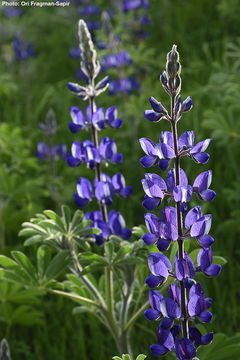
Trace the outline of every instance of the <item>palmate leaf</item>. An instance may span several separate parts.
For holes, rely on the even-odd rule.
[[[208,359],[214,360],[239,359],[240,349],[240,335],[237,335],[233,337],[229,338],[226,335],[222,334],[215,334],[212,343],[206,347],[204,346],[199,348],[197,352],[197,356],[202,360],[210,360]]]
[[[87,220],[83,220],[84,214],[82,211],[78,210],[72,216],[69,207],[63,205],[61,209],[61,216],[50,210],[45,210],[42,214],[38,214],[28,222],[23,223],[23,228],[18,235],[27,237],[24,244],[27,246],[38,243],[46,244],[61,250],[66,250],[72,248],[74,242],[80,246],[85,247],[85,242],[94,240],[92,235],[100,232],[99,229],[90,227],[93,221]]]
[[[116,356],[115,356],[111,359],[116,360],[132,360],[132,359],[129,354],[123,354],[122,357]],[[147,356],[143,354],[139,354],[136,359],[137,360],[142,360],[146,359]]]

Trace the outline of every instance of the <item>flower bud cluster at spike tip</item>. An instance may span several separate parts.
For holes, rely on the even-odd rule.
[[[106,167],[110,164],[118,164],[123,162],[123,155],[117,151],[117,146],[115,140],[105,135],[99,140],[99,132],[107,128],[117,129],[121,127],[123,120],[118,117],[118,112],[116,106],[111,106],[105,110],[101,107],[98,108],[95,102],[95,98],[108,87],[108,76],[105,77],[95,85],[94,80],[98,73],[98,65],[96,61],[96,52],[93,46],[90,34],[84,21],[79,20],[79,33],[80,47],[82,59],[82,69],[85,73],[88,79],[88,85],[84,87],[78,84],[70,83],[68,85],[69,90],[75,93],[84,100],[88,100],[89,104],[84,111],[76,106],[72,106],[70,110],[71,121],[69,123],[69,128],[72,133],[78,133],[79,131],[86,130],[90,132],[91,140],[87,139],[81,142],[75,140],[72,144],[71,153],[67,155],[68,166],[75,167],[85,163],[88,168],[95,171],[95,176],[90,179],[83,177],[79,177],[74,195],[74,199],[77,206],[82,208],[88,205],[91,201],[95,201],[99,205],[99,210],[86,213],[85,218],[92,221],[91,227],[96,227],[100,229],[100,233],[93,235],[98,245],[103,244],[109,237],[112,234],[119,236],[126,240],[130,238],[131,232],[126,226],[123,216],[117,211],[112,209],[108,214],[108,207],[112,205],[114,196],[119,196],[125,198],[129,197],[132,191],[132,187],[126,185],[124,176],[119,172],[110,177],[102,171],[102,164]]]
[[[84,20],[80,19],[82,20],[79,20],[79,27],[78,29],[79,41],[81,57],[82,61],[81,66],[82,70],[90,79],[94,79],[99,74],[100,70],[100,65],[96,57],[96,51],[92,40],[91,35],[86,24]]]
[[[197,359],[197,351],[199,346],[209,344],[213,338],[213,332],[202,334],[195,324],[195,320],[205,323],[211,322],[212,314],[209,310],[213,299],[205,297],[203,286],[195,279],[199,272],[210,278],[220,274],[221,266],[213,263],[212,246],[215,240],[209,234],[211,228],[212,218],[211,214],[204,214],[199,205],[191,207],[190,203],[193,197],[197,196],[200,201],[212,201],[217,194],[209,188],[212,180],[212,171],[208,170],[200,173],[191,182],[186,173],[180,166],[182,156],[188,157],[196,163],[205,164],[209,158],[209,154],[205,152],[212,139],[208,139],[195,143],[195,136],[193,131],[186,131],[178,137],[177,132],[177,124],[183,114],[192,108],[192,99],[188,96],[184,102],[179,94],[181,87],[180,75],[181,67],[177,50],[175,44],[167,56],[166,70],[161,75],[162,86],[167,92],[171,99],[171,109],[169,113],[161,103],[152,96],[149,100],[152,110],[145,110],[144,117],[151,122],[157,122],[163,118],[168,121],[171,127],[171,131],[161,131],[158,143],[146,138],[140,138],[140,144],[145,154],[139,161],[146,169],[156,165],[162,172],[169,168],[165,176],[149,172],[145,174],[142,184],[145,193],[143,205],[148,211],[155,210],[166,201],[166,205],[161,209],[159,214],[149,212],[145,214],[145,221],[148,232],[141,237],[146,245],[155,245],[160,252],[149,253],[148,266],[151,273],[145,280],[150,289],[149,294],[150,308],[145,311],[145,317],[150,321],[159,321],[157,333],[157,343],[150,347],[152,355],[161,356],[170,351],[174,351],[178,360],[190,360]],[[185,239],[190,242],[190,249],[195,242],[200,248],[195,263],[191,257],[184,248]],[[174,280],[168,287],[168,292],[165,296],[156,289],[167,281],[170,277]],[[173,264],[163,252],[171,249],[174,243],[178,246],[173,258]]]
[[[180,75],[181,69],[181,65],[179,61],[179,54],[177,50],[177,46],[173,44],[172,50],[168,53],[167,58],[166,66],[166,70],[161,74],[160,79],[164,89],[171,96],[176,96],[180,93],[181,89],[181,80]]]

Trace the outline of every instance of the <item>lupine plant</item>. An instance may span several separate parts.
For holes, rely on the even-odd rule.
[[[115,128],[121,128],[122,121],[117,115],[116,107],[112,106],[105,111],[96,107],[96,97],[108,88],[108,78],[101,79],[95,86],[95,80],[100,71],[100,67],[90,33],[85,22],[80,19],[79,26],[79,34],[82,69],[88,79],[86,86],[73,83],[68,83],[68,88],[77,95],[76,99],[80,98],[89,102],[85,113],[79,108],[75,106],[71,108],[71,121],[69,125],[70,130],[77,135],[80,130],[90,130],[92,139],[81,142],[74,141],[72,145],[72,152],[67,159],[70,166],[77,166],[85,163],[88,168],[95,170],[95,178],[92,182],[87,178],[81,176],[78,180],[75,201],[79,207],[84,207],[92,200],[98,202],[99,210],[85,214],[78,209],[72,217],[69,207],[63,206],[61,216],[51,210],[46,210],[28,222],[24,223],[20,235],[27,237],[25,245],[41,244],[36,253],[37,261],[35,265],[24,253],[17,251],[12,252],[12,259],[5,256],[0,256],[0,276],[9,281],[17,283],[44,293],[48,292],[67,297],[77,302],[79,306],[73,310],[75,314],[87,311],[98,319],[108,330],[115,341],[119,355],[125,353],[131,353],[129,341],[129,333],[134,323],[146,308],[147,304],[142,302],[147,288],[143,281],[146,274],[146,248],[143,240],[131,241],[132,230],[126,229],[124,218],[117,210],[108,211],[108,207],[112,204],[112,199],[115,194],[125,197],[130,196],[131,188],[125,185],[125,181],[122,173],[117,173],[111,178],[103,172],[102,167],[111,163],[119,164],[122,160],[122,155],[117,152],[115,141],[105,135],[99,142],[98,133],[106,127]],[[64,281],[58,281],[59,276],[65,274]]]
[[[170,98],[170,112],[158,101],[151,96],[149,100],[152,110],[145,110],[145,118],[151,122],[156,123],[164,119],[169,122],[172,131],[164,131],[160,133],[159,143],[155,143],[147,138],[140,138],[141,146],[146,155],[139,160],[145,168],[157,165],[161,172],[166,171],[173,160],[173,167],[167,172],[165,181],[160,175],[153,173],[146,173],[142,183],[145,194],[143,205],[149,211],[156,210],[163,201],[167,202],[166,206],[160,211],[160,217],[155,214],[149,212],[145,214],[145,221],[149,232],[143,235],[144,242],[148,245],[156,245],[155,251],[150,253],[148,260],[148,265],[151,273],[145,281],[150,288],[149,295],[149,301],[151,308],[145,311],[146,318],[151,321],[160,321],[157,331],[157,343],[150,347],[152,355],[161,356],[175,349],[178,360],[187,360],[196,359],[196,353],[199,346],[209,344],[213,338],[213,333],[202,334],[197,326],[197,322],[210,323],[213,314],[208,310],[212,303],[212,299],[205,297],[204,289],[196,277],[201,273],[209,277],[218,276],[222,266],[213,263],[212,245],[214,240],[209,234],[212,218],[211,214],[203,214],[202,207],[198,205],[191,208],[189,204],[193,196],[197,196],[200,200],[212,201],[216,195],[214,191],[209,189],[212,179],[212,173],[210,169],[199,174],[191,186],[185,172],[181,167],[180,162],[183,157],[187,157],[199,164],[206,164],[209,158],[209,154],[205,152],[210,142],[208,139],[195,143],[194,131],[186,131],[178,137],[178,124],[184,113],[192,109],[192,100],[189,96],[183,102],[180,94],[181,88],[181,67],[177,47],[173,45],[172,50],[168,53],[166,67],[160,77],[161,84]],[[195,241],[202,247],[198,252],[196,265],[187,252],[185,247]],[[156,289],[166,282],[170,280],[167,297]],[[167,252],[171,246],[175,249],[174,265],[163,252]]]

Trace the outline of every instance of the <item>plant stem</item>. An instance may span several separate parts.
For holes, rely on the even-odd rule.
[[[91,123],[92,134],[92,138],[94,145],[96,148],[97,149],[99,148],[99,144],[97,131],[93,123]],[[108,215],[107,208],[106,204],[102,202],[99,203],[100,210],[102,214],[103,219],[107,224],[108,219]],[[92,117],[96,106],[95,101],[93,96],[89,98],[89,103],[91,111],[91,119]],[[101,181],[101,167],[100,163],[96,163],[95,169],[96,175],[98,181]],[[94,80],[92,80],[92,85],[94,89]]]
[[[174,163],[176,181],[176,185],[180,185],[180,158],[178,150],[178,143],[177,124],[174,111],[175,105],[175,96],[171,96],[171,128],[173,136],[173,140],[175,156]],[[187,310],[186,306],[187,300],[186,289],[184,285],[184,280],[179,281],[180,285],[181,304],[181,308],[182,320],[181,319],[182,331],[183,337],[189,338],[188,319]],[[180,202],[177,202],[176,205],[177,220],[178,238],[178,255],[179,259],[184,259],[184,241],[182,237],[183,234],[182,215],[180,207]]]
[[[139,308],[137,312],[135,312],[133,316],[130,319],[126,325],[124,329],[126,331],[128,331],[134,323],[139,316],[142,315],[143,311],[149,306],[149,301],[146,302]]]
[[[88,298],[83,297],[73,293],[69,293],[62,291],[54,289],[48,289],[47,291],[51,293],[52,293],[65,296],[66,297],[68,297],[74,300],[78,300],[94,306],[99,307],[100,305],[96,302]]]

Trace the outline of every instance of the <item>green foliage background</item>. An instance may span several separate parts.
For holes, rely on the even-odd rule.
[[[129,42],[129,36],[120,25],[120,20],[114,23],[122,37],[125,49],[129,51],[134,60],[134,69],[140,69],[141,91],[130,96],[101,96],[99,101],[104,106],[117,105],[124,124],[122,129],[110,134],[116,139],[119,151],[124,153],[125,163],[120,167],[129,184],[134,185],[134,193],[129,201],[116,200],[114,206],[123,213],[129,227],[142,224],[144,211],[141,206],[143,194],[140,183],[144,170],[137,161],[142,155],[137,139],[145,136],[157,141],[158,133],[165,128],[165,124],[151,124],[144,119],[143,111],[149,107],[147,98],[151,95],[164,102],[167,98],[161,88],[158,78],[165,65],[165,57],[174,42],[178,46],[182,64],[183,96],[193,96],[194,109],[185,116],[180,125],[181,130],[195,130],[197,139],[210,137],[214,140],[210,147],[211,159],[206,167],[194,165],[187,161],[184,165],[193,181],[195,175],[208,168],[213,169],[213,188],[217,193],[217,198],[212,204],[204,204],[204,210],[213,213],[214,219],[212,233],[216,239],[214,254],[223,256],[229,261],[218,279],[206,279],[205,284],[208,295],[214,298],[213,308],[214,318],[212,330],[232,336],[239,330],[240,314],[239,248],[240,214],[239,170],[240,148],[239,96],[240,90],[240,55],[239,0],[152,0],[149,14],[151,19],[150,36],[144,43]],[[62,202],[75,208],[72,199],[77,177],[90,174],[83,167],[71,169],[62,161],[58,161],[58,177],[54,181],[58,195],[57,202],[53,202],[51,195],[51,179],[48,162],[40,163],[35,157],[37,141],[45,140],[38,127],[50,107],[55,110],[59,127],[56,142],[67,143],[69,150],[74,137],[68,130],[69,108],[73,105],[86,107],[66,89],[66,82],[75,80],[75,72],[79,61],[69,57],[69,46],[77,45],[76,30],[78,17],[75,6],[63,9],[49,8],[26,8],[23,17],[9,19],[0,11],[1,50],[0,84],[0,252],[8,255],[11,249],[23,250],[22,240],[17,236],[22,222],[45,208],[58,209]],[[41,299],[32,294],[32,298],[22,290],[21,296],[15,296],[20,290],[0,281],[0,337],[8,337],[14,359],[106,360],[116,353],[114,344],[103,328],[89,314],[72,315],[72,302],[50,295]],[[150,324],[142,317],[131,334],[136,353],[147,353],[149,345],[155,341],[154,324]],[[15,33],[23,34],[25,40],[34,40],[36,56],[20,63],[12,60],[11,40]],[[94,0],[103,9],[109,9],[109,1]],[[76,135],[79,140],[87,138],[87,133]],[[111,166],[110,173],[116,169]],[[127,71],[131,73],[131,66]]]

